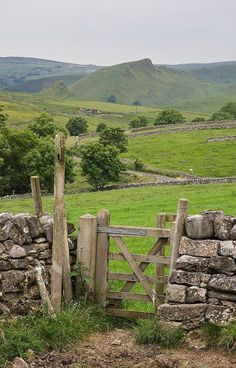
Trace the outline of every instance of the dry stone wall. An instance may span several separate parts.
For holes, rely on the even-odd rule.
[[[166,303],[159,307],[159,317],[165,321],[178,324],[187,329],[191,329],[199,327],[205,320],[220,325],[225,325],[230,321],[236,319],[236,218],[226,215],[221,211],[205,211],[202,214],[188,217],[185,222],[186,236],[183,236],[179,245],[179,257],[176,262],[176,266],[170,276],[167,290]]]
[[[43,266],[44,271],[44,280],[49,290],[50,288],[50,277],[52,258],[53,218],[49,215],[45,215],[39,219],[35,216],[24,214],[13,215],[8,213],[2,213],[0,216],[0,315],[12,313],[19,314],[24,314],[32,310],[38,309],[41,305],[39,291],[36,283],[34,267],[38,265]],[[71,263],[75,262],[75,242],[69,241],[71,256]],[[73,225],[68,224],[68,234],[74,231]]]

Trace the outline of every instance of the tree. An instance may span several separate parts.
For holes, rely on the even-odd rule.
[[[107,129],[103,129],[100,133],[100,136],[99,143],[104,146],[112,146],[117,148],[121,153],[127,151],[128,140],[124,132],[121,128],[105,128]]]
[[[138,116],[136,117],[130,121],[129,126],[131,128],[135,128],[144,127],[148,125],[148,121],[145,116]]]
[[[141,104],[141,102],[136,100],[131,104],[134,106],[140,106]]]
[[[54,121],[53,117],[44,112],[45,113],[40,114],[37,118],[36,117],[33,121],[29,126],[29,130],[36,134],[39,137],[44,137],[49,136],[54,137],[56,133],[60,130],[64,130],[59,128]]]
[[[42,188],[47,191],[53,191],[54,171],[54,141],[50,138],[39,138],[36,134],[29,130],[21,131],[16,131],[10,130],[0,138],[0,194],[3,195],[12,193],[13,189],[16,193],[23,193],[30,190],[30,176],[35,175],[39,175]],[[73,182],[74,176],[72,159],[67,151],[66,156],[66,182]]]
[[[122,164],[118,158],[119,150],[115,147],[109,145],[105,147],[99,143],[94,144],[89,144],[81,147],[80,151],[81,157],[81,162],[82,174],[86,176],[88,182],[96,189],[103,189],[104,185],[111,181],[119,181],[119,176],[122,170],[125,170],[125,166]]]
[[[96,132],[100,132],[104,129],[107,128],[106,124],[102,122],[100,123],[99,123],[96,129]]]
[[[232,120],[233,118],[233,117],[230,113],[221,111],[219,111],[214,113],[213,113],[210,119],[212,121],[217,121],[228,120]]]
[[[112,103],[116,103],[117,101],[117,100],[116,96],[112,94],[112,95],[109,96],[107,100],[108,102]]]
[[[230,102],[226,104],[219,110],[222,112],[230,114],[235,120],[236,118],[236,103]]]
[[[77,136],[81,134],[87,133],[88,129],[88,123],[86,119],[84,117],[80,116],[74,116],[76,117],[71,117],[68,121],[66,125],[66,127],[68,130],[71,136]]]
[[[182,113],[178,112],[177,110],[171,109],[168,109],[164,110],[157,116],[156,121],[154,125],[169,124],[176,124],[183,123],[185,120],[185,118]]]
[[[6,112],[5,114],[4,107],[4,106],[0,104],[0,133],[3,133],[5,131],[7,122],[8,120],[8,116]]]

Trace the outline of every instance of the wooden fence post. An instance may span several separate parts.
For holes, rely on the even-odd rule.
[[[51,293],[51,299],[53,307],[56,313],[60,313],[62,297],[62,287],[63,285],[65,301],[70,302],[72,299],[72,293],[70,269],[68,240],[66,219],[66,215],[64,199],[65,164],[65,137],[62,133],[58,133],[55,137],[55,167],[54,190],[54,216],[53,231],[52,264]]]
[[[187,213],[189,202],[187,199],[180,199],[179,202],[178,206],[177,215],[172,236],[171,237],[171,257],[170,270],[170,274],[175,269],[175,265],[176,261],[179,256],[179,245],[181,238],[184,234],[184,227],[185,219],[187,215]]]
[[[95,271],[96,267],[96,258],[97,236],[97,217],[87,214],[85,215],[80,217],[79,224],[79,229],[77,248],[77,262],[81,262],[81,263],[84,268],[81,273],[82,273],[82,277],[88,276],[91,280],[91,285],[89,285],[89,290],[93,300],[94,296]]]
[[[30,179],[31,185],[31,189],[34,205],[35,214],[37,217],[41,217],[43,215],[42,202],[40,185],[39,178],[38,176],[31,176]]]
[[[158,280],[156,287],[156,292],[157,296],[156,303],[156,309],[164,300],[158,295],[162,295],[164,299],[164,284],[159,281]],[[164,213],[159,213],[157,216],[157,228],[165,228],[166,218],[166,214]],[[156,276],[160,277],[164,276],[164,265],[160,264],[157,264],[156,267]],[[159,256],[164,256],[164,250],[165,246],[163,246],[158,253]]]
[[[95,292],[96,302],[103,307],[106,300],[107,282],[108,264],[109,240],[108,235],[105,233],[97,233],[97,246],[96,269]],[[97,218],[98,226],[105,227],[109,225],[110,216],[108,210],[102,210],[98,213]]]

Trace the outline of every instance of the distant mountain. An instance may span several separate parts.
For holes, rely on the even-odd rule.
[[[227,62],[205,63],[184,64],[172,65],[165,65],[166,67],[180,71],[188,72],[196,78],[207,81],[221,83],[236,83],[236,61],[225,61]]]
[[[69,80],[69,84],[88,74],[100,68],[94,65],[84,65],[69,63],[33,58],[20,57],[0,57],[0,90],[9,90],[23,92],[40,92],[39,85],[45,85],[49,79],[49,84],[56,80],[63,80],[65,84]],[[41,79],[43,80],[40,83],[34,82]]]
[[[132,104],[137,100],[143,105],[166,106],[171,106],[181,103],[186,100],[205,98],[209,96],[230,95],[236,95],[236,85],[222,84],[217,84],[199,80],[188,72],[164,66],[156,66],[148,59],[131,62],[103,68],[82,78],[75,83],[68,86],[69,91],[75,96],[82,100],[108,101],[109,95],[115,95],[117,103],[128,104]]]

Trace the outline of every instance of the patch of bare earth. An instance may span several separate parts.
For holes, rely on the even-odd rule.
[[[198,346],[190,348],[187,344],[180,349],[164,349],[155,345],[137,345],[134,340],[134,336],[133,331],[116,329],[117,330],[104,334],[96,334],[83,341],[77,343],[68,350],[57,352],[52,352],[35,356],[28,363],[30,368],[58,368],[62,367],[79,368],[236,368],[236,353],[220,351],[199,348]]]

